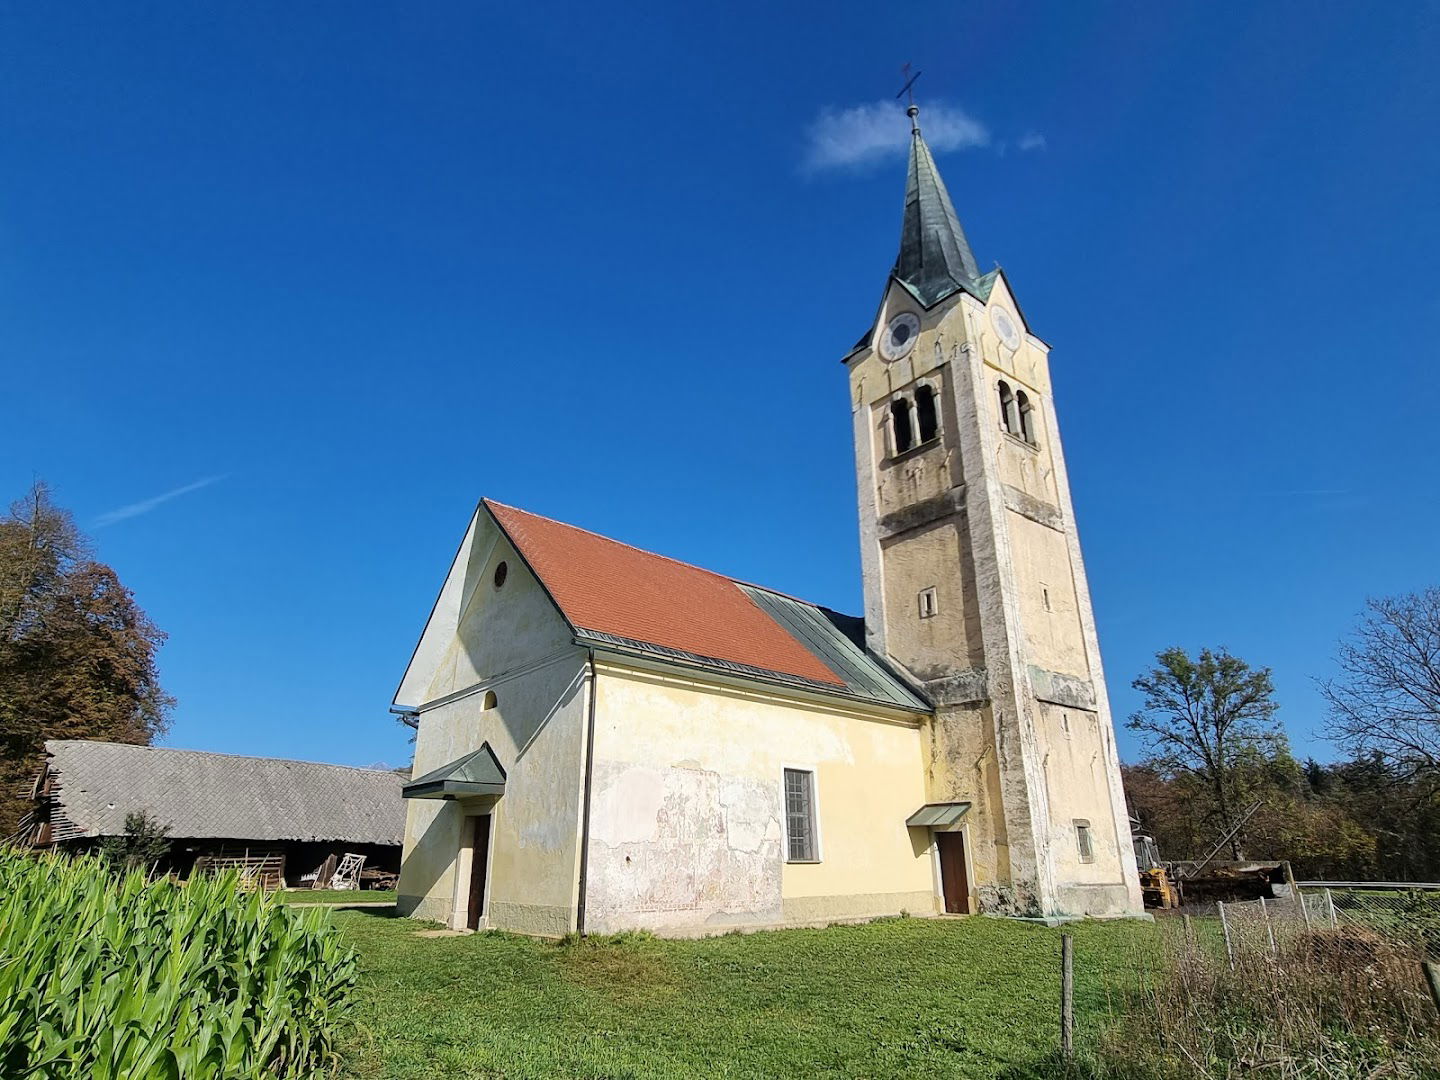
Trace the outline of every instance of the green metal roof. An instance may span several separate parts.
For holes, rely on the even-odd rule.
[[[906,820],[907,827],[940,827],[953,825],[959,822],[971,808],[971,802],[955,802],[951,803],[937,803],[924,805]]]
[[[911,294],[923,309],[929,309],[958,291],[966,292],[986,304],[1000,273],[998,268],[981,274],[950,197],[917,124],[913,131],[900,249],[890,277]],[[846,360],[871,344],[876,329],[873,325],[865,331],[845,356]]]
[[[490,795],[504,795],[506,773],[487,742],[477,750],[413,780],[401,790],[405,798],[451,799],[463,796]]]
[[[741,588],[758,605],[844,682],[851,696],[919,712],[930,712],[932,707],[903,683],[899,677],[864,648],[864,624],[862,619],[851,617],[763,588],[742,584]]]
[[[926,308],[962,288],[979,298],[978,284],[982,276],[946,188],[916,121],[913,131],[900,249],[893,273]]]

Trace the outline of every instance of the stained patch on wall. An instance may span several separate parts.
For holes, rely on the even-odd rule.
[[[591,926],[621,928],[629,924],[770,923],[781,921],[781,825],[778,786],[757,780],[722,776],[715,771],[683,767],[658,769],[627,764],[596,762],[587,899]]]

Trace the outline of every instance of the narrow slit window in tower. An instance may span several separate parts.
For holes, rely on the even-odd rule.
[[[916,392],[916,408],[919,442],[923,444],[935,438],[938,434],[938,423],[937,406],[935,390],[927,385],[921,385]]]
[[[1075,819],[1075,825],[1080,861],[1088,863],[1093,861],[1094,855],[1090,821],[1083,819]]]
[[[936,588],[932,586],[923,590],[918,594],[919,608],[919,617],[923,619],[933,617],[938,611],[938,601]]]
[[[891,400],[890,409],[895,452],[897,455],[911,449],[914,442],[908,403],[903,397]]]

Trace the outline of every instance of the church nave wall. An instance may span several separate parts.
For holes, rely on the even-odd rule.
[[[927,836],[913,836],[903,823],[925,800],[921,739],[917,723],[869,719],[844,709],[796,702],[658,674],[605,667],[600,676],[592,798],[587,923],[597,933],[636,927],[685,934],[911,912],[934,912],[935,891]],[[819,859],[812,862],[787,862],[782,783],[786,767],[813,773]]]

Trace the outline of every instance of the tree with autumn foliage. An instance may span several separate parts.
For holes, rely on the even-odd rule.
[[[1230,857],[1240,859],[1244,836],[1231,832],[1240,824],[1244,804],[1254,799],[1254,788],[1272,772],[1294,765],[1286,736],[1274,717],[1273,684],[1269,668],[1255,668],[1224,650],[1203,649],[1193,658],[1184,649],[1171,647],[1156,654],[1156,667],[1134,680],[1132,686],[1144,695],[1142,707],[1134,713],[1126,725],[1143,739],[1150,755],[1144,763],[1173,782],[1200,825],[1217,837],[1230,833]]]
[[[20,790],[39,768],[46,739],[79,738],[147,744],[165,729],[173,701],[160,687],[155,656],[165,637],[142,610],[112,568],[95,560],[89,543],[68,511],[55,504],[46,485],[39,481],[0,518],[0,786],[0,839],[13,833],[26,806]]]
[[[1344,680],[1321,684],[1342,727],[1339,742],[1353,757],[1333,764],[1295,761],[1275,714],[1271,675],[1222,650],[1202,650],[1196,658],[1177,648],[1157,653],[1157,665],[1132,684],[1145,695],[1143,708],[1129,721],[1149,751],[1142,761],[1122,767],[1130,808],[1166,860],[1198,859],[1209,853],[1245,805],[1260,806],[1222,856],[1290,861],[1298,877],[1339,880],[1433,880],[1440,875],[1440,774],[1424,766],[1440,759],[1440,742],[1423,740],[1440,726],[1440,678],[1440,591],[1373,602],[1359,632],[1340,655]]]

